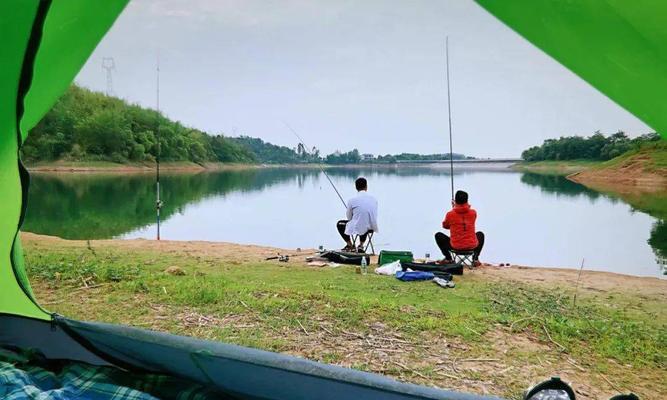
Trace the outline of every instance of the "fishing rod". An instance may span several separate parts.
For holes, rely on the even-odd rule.
[[[338,196],[345,208],[347,209],[347,205],[336,186],[333,182],[330,177],[324,169],[321,163],[317,163],[321,171],[325,176]],[[298,134],[285,120],[282,121],[285,125],[297,138],[303,147],[307,154],[308,152],[308,147],[307,147],[302,139]]]
[[[160,225],[161,221],[160,216],[160,212],[163,205],[160,196],[160,165],[161,145],[160,122],[160,73],[159,52],[158,52],[156,64],[156,106],[157,110],[156,115],[157,119],[156,128],[157,145],[156,160],[156,204],[157,240],[160,241]]]
[[[450,170],[451,186],[452,202],[454,199],[454,184],[453,161],[453,148],[452,131],[451,108],[450,85],[449,58],[449,54],[448,35],[446,38],[446,81],[447,85],[448,117],[449,134],[450,156]]]
[[[278,254],[277,256],[273,256],[265,258],[265,261],[276,260],[282,261],[285,262],[289,261],[289,258],[292,257],[306,256],[318,254],[320,253],[320,251],[317,251],[313,252],[304,253],[286,254]]]

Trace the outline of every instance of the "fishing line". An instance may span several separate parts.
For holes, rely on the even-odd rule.
[[[579,283],[584,267],[585,258],[582,258],[581,266],[579,271],[575,287],[575,291],[573,299],[573,307],[576,306],[577,293],[578,291]]]
[[[446,38],[446,81],[447,85],[448,117],[449,134],[450,156],[450,170],[451,186],[452,200],[454,200],[454,184],[453,161],[453,148],[452,131],[451,108],[450,85],[449,58],[449,54],[448,35]]]
[[[321,171],[325,176],[338,196],[345,208],[347,209],[346,203],[341,195],[339,191],[327,173],[322,166],[322,163],[317,163]],[[304,151],[309,154],[308,148],[300,136],[285,120],[282,121],[285,125],[297,138],[301,144],[304,148]]]

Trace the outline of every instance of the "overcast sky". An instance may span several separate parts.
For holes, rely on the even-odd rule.
[[[633,135],[649,132],[650,128],[540,51],[471,1],[279,0],[132,0],[76,78],[83,86],[102,91],[106,90],[106,75],[102,67],[102,57],[114,57],[113,88],[117,96],[148,107],[155,107],[156,53],[161,53],[161,109],[169,117],[210,133],[254,136],[278,144],[294,147],[297,142],[281,121],[286,120],[310,146],[318,146],[324,153],[355,148],[368,153],[428,152],[448,152],[444,38],[450,36],[450,57],[454,151],[481,157],[517,157],[523,149],[561,135],[623,130]]]

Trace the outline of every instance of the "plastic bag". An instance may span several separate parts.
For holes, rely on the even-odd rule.
[[[394,276],[396,272],[401,271],[402,269],[401,264],[399,260],[397,260],[390,263],[385,264],[375,269],[375,273],[381,275]]]

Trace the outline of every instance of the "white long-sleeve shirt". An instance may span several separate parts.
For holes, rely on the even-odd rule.
[[[347,203],[347,216],[348,222],[346,225],[345,234],[350,235],[361,235],[366,233],[370,230],[378,232],[377,216],[378,210],[378,203],[376,199],[365,191],[360,191],[357,196],[351,199]]]

